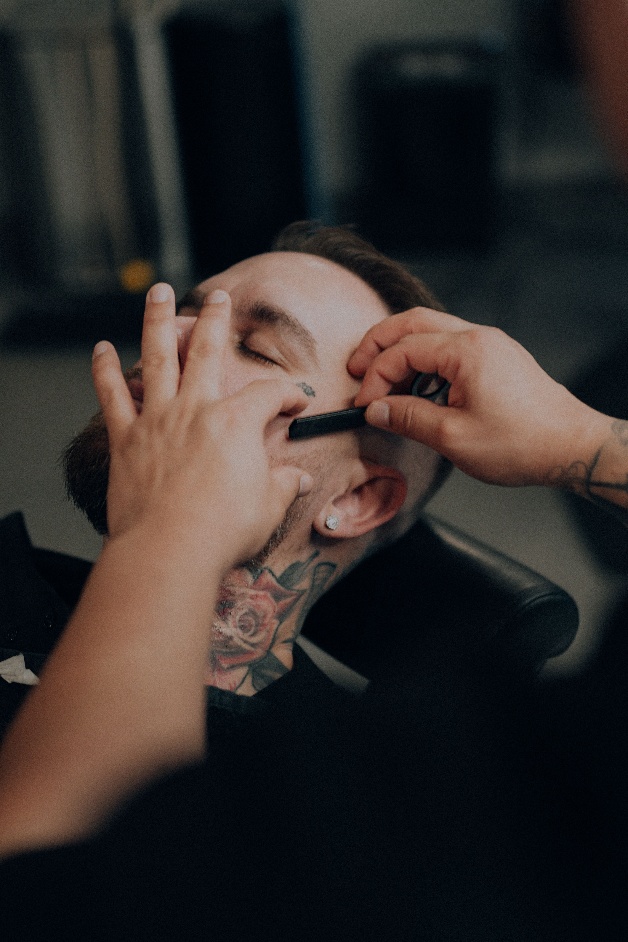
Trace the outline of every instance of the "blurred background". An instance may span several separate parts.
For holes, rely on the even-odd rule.
[[[244,257],[265,250],[279,227],[297,218],[356,224],[362,233],[423,277],[450,311],[470,320],[500,326],[525,345],[548,372],[597,407],[628,419],[624,359],[628,329],[628,182],[625,129],[617,122],[628,66],[614,38],[628,35],[628,14],[622,0],[609,0],[607,22],[597,21],[607,3],[582,0],[317,0],[0,0],[0,516],[20,508],[35,544],[94,559],[100,541],[65,499],[57,456],[96,408],[89,368],[91,344],[105,337],[116,342],[126,367],[137,358],[144,292],[155,279],[169,280],[178,291]],[[548,674],[574,674],[598,649],[605,625],[624,594],[628,541],[621,527],[594,511],[546,490],[489,488],[455,473],[433,503],[432,511],[562,584],[579,604],[582,625],[572,649],[547,667]]]

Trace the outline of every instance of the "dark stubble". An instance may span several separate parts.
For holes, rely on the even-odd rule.
[[[81,432],[74,437],[62,454],[62,463],[67,494],[78,509],[82,511],[99,534],[107,536],[107,495],[110,460],[108,435],[102,412],[97,412]],[[304,512],[304,499],[292,503],[284,518],[262,549],[247,565],[258,569],[270,555],[285,539]]]

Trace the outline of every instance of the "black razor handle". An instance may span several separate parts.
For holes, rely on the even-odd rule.
[[[341,410],[323,414],[313,415],[295,419],[289,426],[288,435],[290,439],[304,438],[363,427],[367,424],[364,416],[366,407]]]

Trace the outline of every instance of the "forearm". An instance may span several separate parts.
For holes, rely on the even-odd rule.
[[[131,533],[108,544],[97,562],[78,607],[40,679],[9,732],[0,757],[0,851],[7,852],[73,840],[88,834],[123,797],[163,770],[200,757],[204,747],[204,702],[203,672],[206,661],[210,619],[221,573],[211,572],[185,544],[166,547],[147,544],[150,535]]]
[[[591,501],[612,514],[628,527],[628,422],[611,418],[596,412],[596,420],[591,423],[591,431],[587,438],[573,448],[569,460],[552,468],[549,475],[549,482],[557,486],[571,491]]]
[[[148,294],[142,337],[142,406],[133,401],[114,348],[105,341],[95,346],[92,367],[108,445],[107,527],[111,536],[89,580],[80,603],[40,680],[9,732],[0,757],[0,853],[70,841],[89,834],[126,795],[162,771],[203,755],[205,720],[205,669],[209,652],[211,623],[220,580],[227,570],[258,553],[296,499],[312,490],[313,478],[284,457],[271,461],[271,442],[284,437],[289,417],[307,406],[307,395],[287,377],[246,382],[230,396],[224,396],[233,340],[230,297],[222,290],[209,294],[189,335],[184,362],[180,356],[174,294],[167,285],[158,285]]]

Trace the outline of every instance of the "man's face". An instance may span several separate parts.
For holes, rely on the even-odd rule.
[[[233,339],[224,373],[224,396],[230,395],[248,383],[258,378],[287,377],[306,384],[315,391],[311,407],[305,414],[343,408],[352,405],[359,383],[348,374],[346,367],[347,360],[368,328],[388,315],[387,309],[376,293],[359,278],[340,266],[321,258],[301,253],[282,252],[265,254],[248,259],[203,282],[180,302],[180,353],[185,357],[187,336],[203,298],[216,288],[226,290],[231,295]]]
[[[299,253],[270,253],[250,258],[201,283],[184,298],[179,308],[179,353],[184,368],[190,334],[203,298],[217,287],[230,293],[232,304],[232,332],[222,371],[222,393],[226,397],[258,378],[286,377],[303,386],[312,398],[304,415],[350,407],[360,384],[346,371],[347,360],[367,330],[390,313],[376,293],[353,273],[320,257]],[[308,541],[315,511],[338,484],[343,461],[357,454],[356,433],[342,433],[317,439],[291,442],[286,439],[290,417],[279,416],[268,428],[267,440],[272,462],[296,464],[314,474],[315,489],[301,504],[301,519],[290,521],[300,545]],[[92,469],[103,461],[86,461],[83,448],[78,456],[79,478],[84,464],[88,490],[99,487]],[[91,434],[93,448],[103,449],[102,425]],[[69,479],[69,490],[92,519],[83,494],[77,500],[76,489]],[[92,495],[103,506],[104,494]],[[78,476],[69,469],[68,479]],[[137,375],[140,364],[129,375]]]

